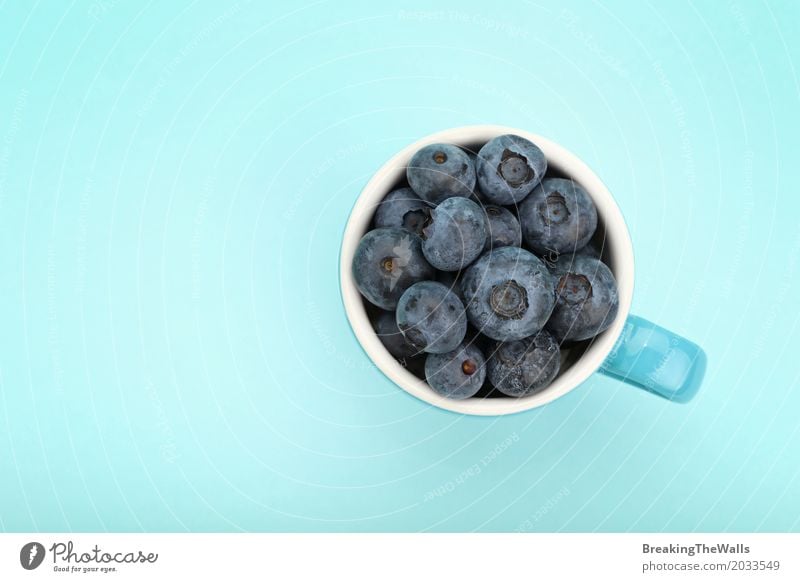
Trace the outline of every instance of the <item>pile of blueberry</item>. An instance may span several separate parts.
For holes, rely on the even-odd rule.
[[[578,351],[611,325],[618,312],[617,284],[611,271],[602,261],[602,235],[595,206],[587,192],[572,180],[548,170],[545,155],[534,143],[517,135],[502,135],[486,143],[477,153],[449,144],[432,144],[417,151],[407,167],[407,182],[386,195],[374,214],[374,227],[360,241],[351,267],[357,287],[369,303],[373,327],[387,350],[440,394],[453,399],[502,396],[525,397],[549,385],[562,369],[562,351]]]

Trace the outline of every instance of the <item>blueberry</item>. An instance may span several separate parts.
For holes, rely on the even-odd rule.
[[[507,246],[513,246],[517,247],[521,246],[522,239],[521,228],[519,222],[512,212],[505,208],[498,206],[488,205],[484,208],[487,221],[487,239],[485,250]]]
[[[446,199],[431,211],[431,222],[423,230],[422,250],[429,263],[435,268],[445,271],[457,271],[474,261],[483,250],[486,239],[486,217],[480,206],[466,198],[455,197]]]
[[[431,388],[440,395],[454,399],[464,399],[474,396],[483,385],[486,375],[485,359],[479,348],[472,344],[463,343],[454,350],[443,354],[431,354],[427,356],[425,364],[425,373],[426,379]]]
[[[414,346],[407,342],[397,326],[395,312],[383,311],[373,321],[374,328],[379,339],[393,357],[402,360],[416,356],[420,353]]]
[[[545,179],[523,202],[519,208],[519,215],[525,242],[538,254],[574,252],[582,248],[589,242],[597,227],[597,212],[592,199],[584,189],[571,180],[556,178]]]
[[[461,286],[469,320],[478,331],[495,340],[504,341],[518,340],[536,333],[544,326],[553,308],[555,300],[555,281],[542,261],[526,250],[516,247],[502,247],[486,253],[465,271],[461,279]]]
[[[352,270],[356,285],[363,296],[374,305],[383,309],[390,310],[394,309],[404,291],[419,281],[433,278],[434,270],[427,261],[422,253],[421,240],[418,236],[398,228],[379,228],[369,232],[360,240],[353,259]]]
[[[430,353],[445,353],[453,350],[462,342],[466,333],[467,323],[463,304],[456,294],[440,283],[432,281],[423,281],[413,285],[404,292],[398,303],[396,317],[398,327],[407,341],[419,351]]]
[[[438,204],[450,197],[469,197],[472,193],[476,180],[474,163],[465,152],[456,146],[448,144],[433,144],[422,148],[416,152],[410,161],[407,170],[407,178],[411,187],[421,199],[434,205]]]
[[[480,189],[484,196],[494,204],[507,205],[521,202],[543,178],[547,167],[545,155],[535,144],[524,138],[514,135],[501,135],[491,140],[483,146],[479,152],[476,167],[477,179]]]
[[[554,271],[558,279],[556,287],[557,301],[547,327],[560,341],[577,341],[592,338],[608,328],[617,316],[619,304],[617,285],[611,270],[599,260],[585,256],[575,256],[571,263],[555,266]]]
[[[557,340],[547,331],[542,330],[536,335],[516,341],[496,343],[488,353],[487,374],[490,383],[498,390],[507,396],[518,397],[528,396],[550,384],[557,375],[560,367],[560,350]]]
[[[376,211],[374,221],[376,227],[389,227],[402,228],[421,236],[423,228],[429,224],[431,207],[417,196],[411,188],[400,188],[389,193],[379,205]]]

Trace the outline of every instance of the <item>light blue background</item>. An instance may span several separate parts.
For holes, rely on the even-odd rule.
[[[166,3],[101,0],[63,4],[3,2],[0,13],[0,530],[219,531],[487,530],[576,531],[800,531],[800,392],[798,388],[800,213],[798,38],[791,30],[800,17],[797,2],[561,3],[403,2],[404,8],[365,2],[265,3]],[[599,376],[546,408],[505,418],[471,418],[430,408],[398,389],[369,364],[349,328],[341,306],[337,278],[339,242],[351,206],[371,173],[403,145],[442,128],[496,122],[547,135],[582,156],[610,186],[629,222],[637,260],[634,311],[703,344],[710,361],[706,384],[694,403],[678,406]]]

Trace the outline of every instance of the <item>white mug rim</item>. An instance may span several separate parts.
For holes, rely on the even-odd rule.
[[[421,400],[443,409],[465,414],[491,416],[517,413],[547,404],[573,390],[589,378],[603,363],[621,334],[630,311],[634,280],[633,250],[628,229],[621,212],[610,192],[596,174],[577,156],[553,141],[528,131],[499,125],[476,125],[448,129],[427,136],[405,147],[379,168],[357,198],[344,231],[340,256],[340,282],[343,303],[348,321],[360,345],[379,370],[402,389]],[[463,146],[475,146],[502,134],[517,134],[535,143],[544,151],[549,166],[570,177],[587,190],[595,203],[600,220],[605,226],[608,249],[608,261],[617,281],[620,301],[618,315],[608,330],[596,338],[582,356],[562,373],[546,388],[528,397],[454,400],[438,395],[426,383],[402,366],[385,348],[374,331],[352,275],[351,264],[358,243],[369,228],[377,204],[404,175],[408,161],[418,149],[433,143],[451,143]]]

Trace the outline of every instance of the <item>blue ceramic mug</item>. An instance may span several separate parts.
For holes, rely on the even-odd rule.
[[[702,349],[692,342],[646,320],[630,314],[634,282],[634,258],[629,232],[618,206],[606,187],[591,169],[572,153],[548,139],[516,128],[488,125],[455,128],[434,134],[406,147],[380,168],[366,186],[355,204],[345,230],[340,258],[340,278],[344,307],[353,331],[367,354],[384,374],[409,393],[431,404],[456,412],[480,415],[499,415],[519,412],[544,405],[574,389],[597,371],[677,402],[686,402],[692,398],[700,386],[706,367],[706,356]],[[368,231],[377,205],[404,177],[407,164],[418,149],[433,143],[453,143],[476,151],[491,138],[508,133],[520,135],[536,143],[546,155],[549,169],[572,178],[590,194],[597,208],[600,229],[605,230],[604,259],[614,273],[619,289],[619,311],[614,323],[584,350],[563,350],[561,373],[547,388],[524,398],[507,398],[452,400],[438,395],[421,379],[411,373],[388,353],[373,330],[364,303],[352,277],[351,264],[359,240]]]

